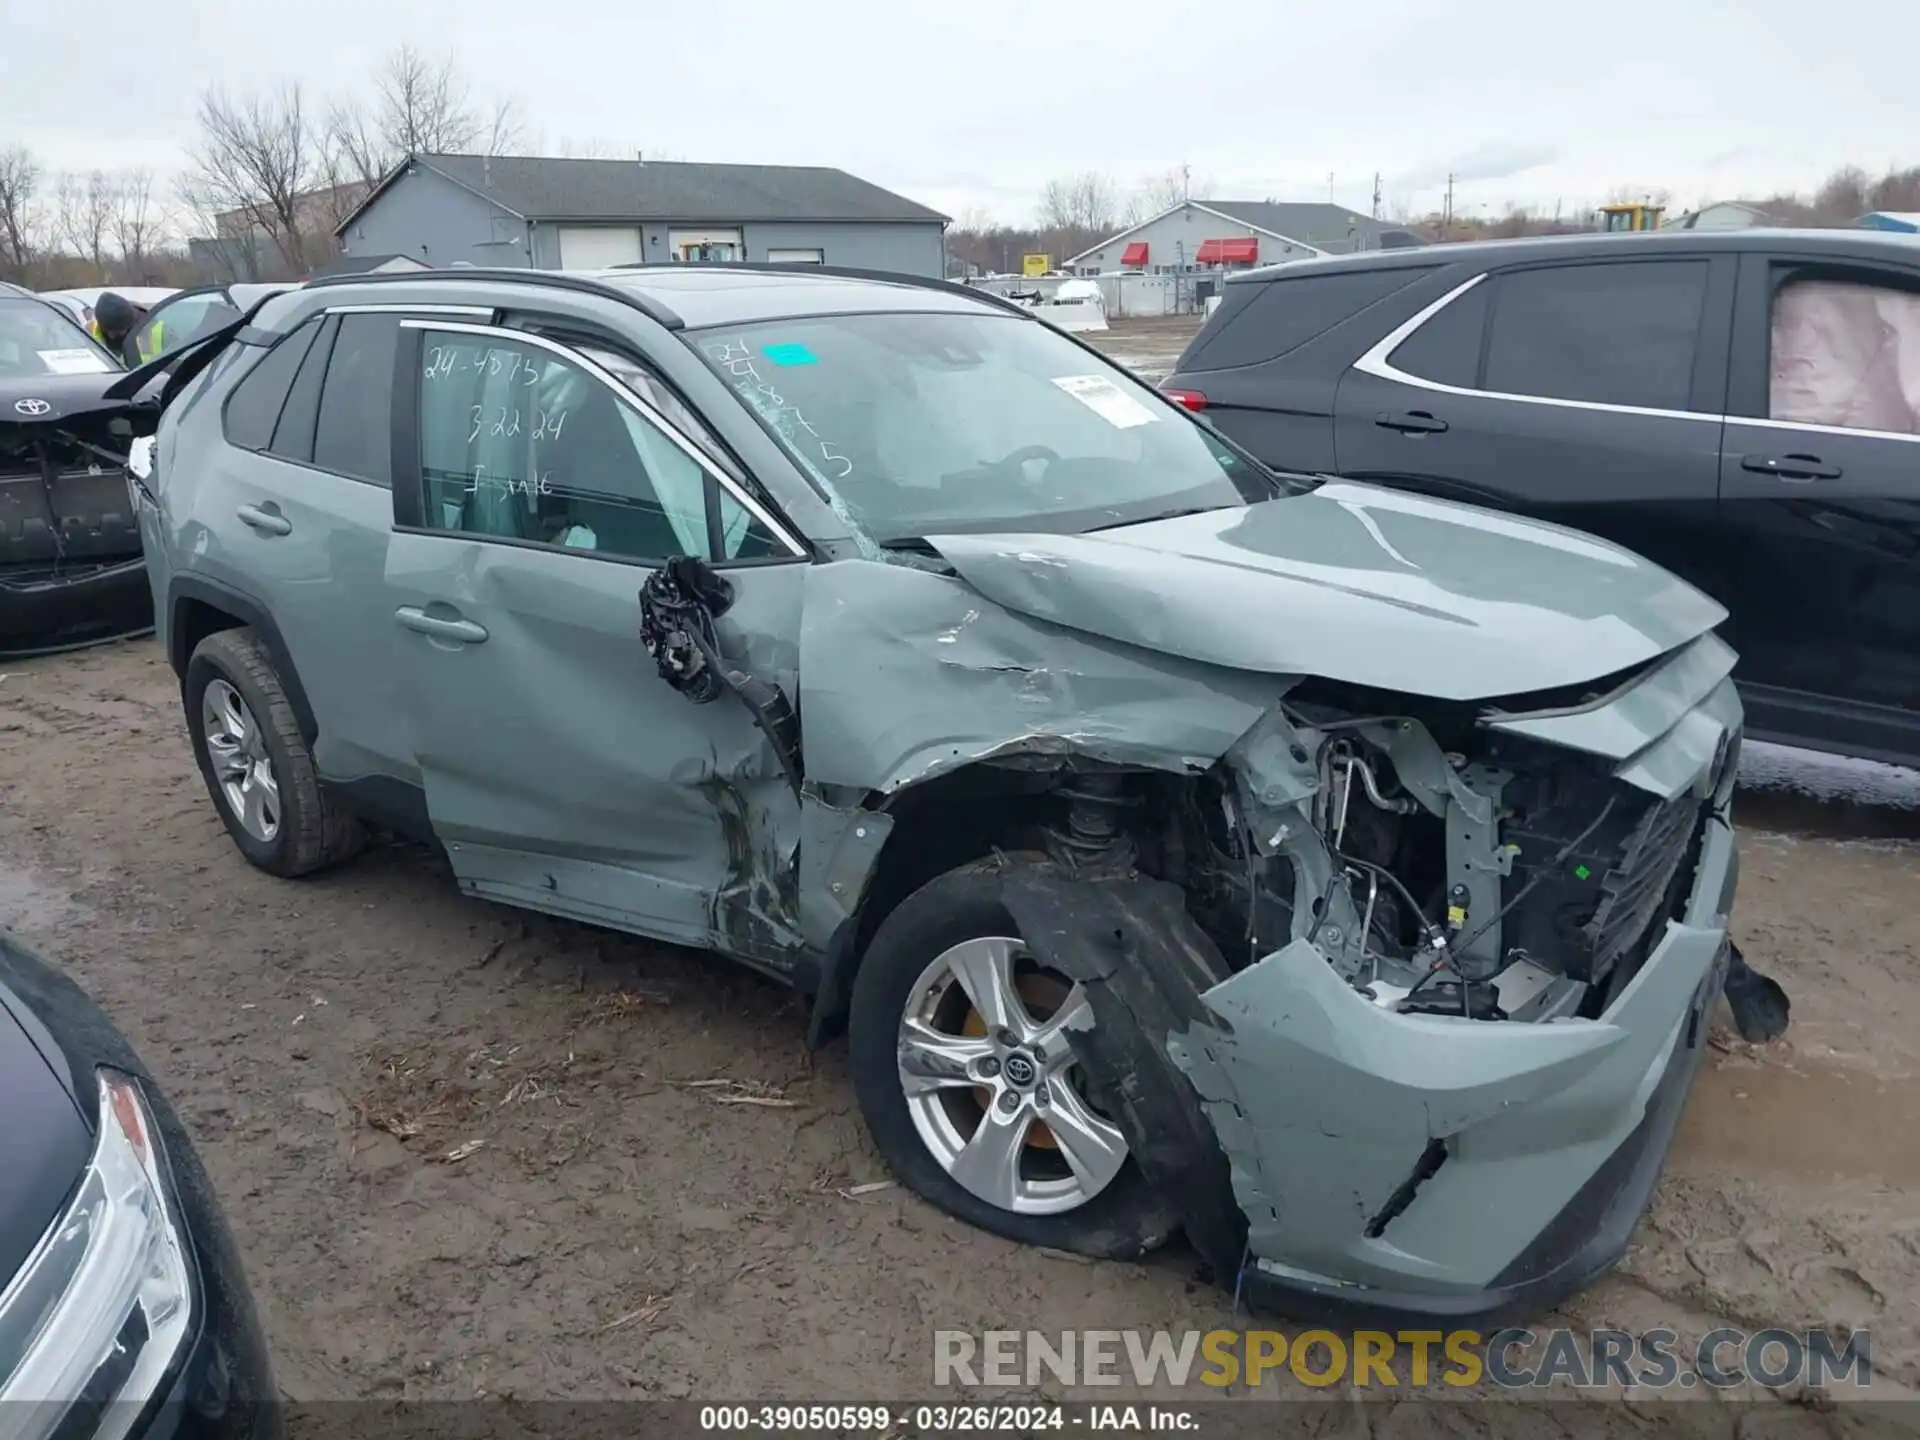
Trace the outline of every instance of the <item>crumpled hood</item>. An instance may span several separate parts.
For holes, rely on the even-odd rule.
[[[1011,533],[929,536],[929,541],[973,588],[1009,610],[1135,646],[1241,670],[1315,676],[1439,699],[1477,700],[1577,684],[1644,663],[1710,630],[1726,618],[1725,608],[1659,566],[1606,541],[1558,526],[1343,480],[1267,502],[1081,535]]]

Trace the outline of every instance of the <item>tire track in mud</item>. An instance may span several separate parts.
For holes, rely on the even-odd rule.
[[[435,861],[409,846],[378,849],[344,871],[291,885],[248,870],[217,823],[186,745],[174,678],[150,640],[0,669],[0,918],[68,964],[139,1044],[192,1125],[243,1246],[288,1391],[299,1396],[778,1396],[794,1399],[926,1393],[934,1329],[1231,1326],[1227,1297],[1196,1281],[1178,1248],[1138,1265],[1089,1265],[1023,1250],[962,1227],[894,1189],[843,1194],[886,1177],[860,1127],[839,1049],[806,1056],[797,1006],[778,988],[723,962],[461,898]],[[1796,1024],[1783,1041],[1755,1050],[1730,1040],[1701,1076],[1672,1165],[1622,1270],[1569,1305],[1563,1323],[1665,1325],[1696,1336],[1722,1323],[1874,1326],[1876,1367],[1900,1383],[1920,1385],[1920,1198],[1910,1160],[1889,1155],[1890,1119],[1909,1115],[1920,1040],[1920,849],[1748,832],[1737,931],[1751,959],[1789,987]]]

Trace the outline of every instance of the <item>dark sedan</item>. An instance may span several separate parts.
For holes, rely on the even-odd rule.
[[[200,1164],[179,1120],[126,1039],[74,983],[12,937],[0,931],[0,1126],[6,1162],[0,1169],[0,1431],[11,1440],[141,1440],[166,1436],[275,1440],[282,1428],[269,1360],[234,1245]]]

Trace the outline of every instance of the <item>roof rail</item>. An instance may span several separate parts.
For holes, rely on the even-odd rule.
[[[709,270],[731,272],[747,271],[805,276],[826,276],[885,283],[941,291],[965,296],[1030,319],[1038,318],[1032,309],[1006,297],[953,281],[896,272],[808,263],[720,261],[645,261],[627,263],[607,268],[625,271],[664,271]]]
[[[653,297],[565,272],[515,267],[463,267],[457,270],[437,268],[424,271],[353,274],[319,277],[306,282],[304,289],[321,289],[365,285],[385,285],[430,282],[441,278],[460,282],[493,281],[571,290],[613,300],[640,311],[667,329],[684,329],[684,319]]]

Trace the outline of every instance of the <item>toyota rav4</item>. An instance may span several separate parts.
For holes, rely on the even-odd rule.
[[[350,859],[370,825],[436,841],[465,893],[733,956],[808,996],[813,1044],[846,1026],[859,1104],[897,1176],[936,1205],[1006,1237],[1102,1255],[1138,1255],[1182,1225],[1219,1277],[1274,1307],[1480,1317],[1539,1309],[1614,1261],[1657,1178],[1723,986],[1749,1031],[1785,1023],[1778,990],[1743,966],[1727,939],[1737,860],[1730,811],[1742,721],[1718,604],[1625,549],[1563,528],[1368,486],[1278,474],[1031,312],[952,285],[840,271],[651,266],[585,274],[465,271],[316,283],[173,355],[155,452],[136,480],[157,614],[211,802],[249,862],[290,878]]]

